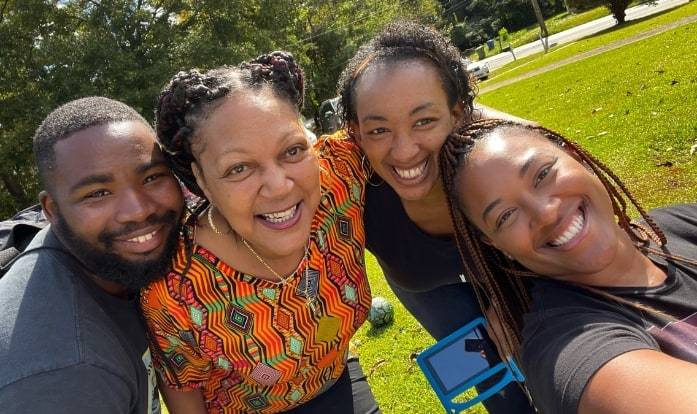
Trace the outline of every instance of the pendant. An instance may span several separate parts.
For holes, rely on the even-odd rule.
[[[312,313],[315,317],[320,317],[321,315],[321,309],[315,298],[307,298],[306,300],[306,304],[310,309]]]

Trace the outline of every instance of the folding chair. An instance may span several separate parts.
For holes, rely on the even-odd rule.
[[[417,362],[448,413],[459,413],[497,393],[512,381],[524,382],[524,377],[512,359],[508,358],[506,362],[502,362],[490,367],[483,354],[483,348],[484,338],[482,333],[486,326],[486,319],[479,317],[469,323],[420,353],[417,357]],[[495,383],[480,391],[476,397],[466,401],[456,398],[462,395],[465,391],[490,379],[495,380]]]

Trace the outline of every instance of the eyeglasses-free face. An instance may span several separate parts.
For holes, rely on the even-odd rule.
[[[304,251],[310,232],[311,223],[320,200],[319,163],[297,113],[291,103],[279,98],[269,91],[234,93],[212,112],[198,132],[194,147],[194,153],[197,159],[194,169],[200,187],[237,236],[247,241],[263,257],[272,264],[276,258],[283,259]]]
[[[610,200],[604,187],[597,177],[566,151],[536,133],[511,128],[493,133],[477,142],[457,177],[458,194],[466,215],[484,233],[486,241],[509,255],[531,271],[555,278],[592,284],[608,275],[619,264],[615,260],[620,250],[633,247],[626,235],[616,224]]]
[[[371,66],[361,76],[355,88],[356,113],[358,122],[356,138],[375,172],[404,200],[417,201],[440,189],[439,184],[438,154],[446,138],[464,112],[459,105],[450,106],[438,72],[434,67],[420,60],[409,60],[391,63],[387,62]]]

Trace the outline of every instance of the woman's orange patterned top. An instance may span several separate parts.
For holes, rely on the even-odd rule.
[[[194,246],[189,270],[183,275],[187,262],[187,252],[182,238],[171,272],[142,291],[141,303],[149,328],[161,351],[153,352],[156,367],[169,385],[182,390],[202,388],[209,412],[234,413],[250,412],[269,413],[284,411],[306,402],[330,387],[344,370],[350,339],[367,317],[371,299],[364,263],[365,236],[363,222],[364,190],[366,175],[360,161],[358,148],[352,141],[339,137],[322,139],[315,147],[320,157],[322,194],[320,205],[313,219],[309,254],[286,284],[273,283],[237,271],[201,246]],[[307,305],[307,296],[316,298],[316,313]]]

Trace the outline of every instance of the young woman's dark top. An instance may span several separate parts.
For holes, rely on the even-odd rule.
[[[368,185],[365,215],[367,247],[377,258],[386,276],[400,288],[414,292],[424,292],[443,286],[461,283],[465,281],[461,262],[454,237],[438,238],[424,232],[408,217],[398,196],[388,184],[383,183],[377,186]],[[379,181],[379,177],[373,176],[370,181]]]

